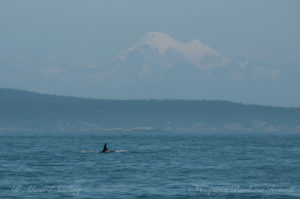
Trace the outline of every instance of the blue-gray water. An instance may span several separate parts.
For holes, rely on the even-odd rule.
[[[119,198],[300,198],[300,135],[292,134],[218,134],[138,132],[132,133],[114,132],[109,133],[69,134],[0,134],[0,198]],[[95,152],[101,150],[106,141],[110,150],[129,150],[126,152],[100,154]]]

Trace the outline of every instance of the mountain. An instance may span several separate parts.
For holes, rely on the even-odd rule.
[[[215,68],[224,66],[228,64],[229,60],[218,52],[207,46],[197,40],[193,40],[187,43],[183,43],[173,39],[169,35],[159,32],[150,32],[136,43],[116,56],[110,64],[108,68],[112,71],[115,71],[118,77],[122,77],[128,80],[132,80],[139,82],[147,81],[152,83],[157,82],[165,84],[169,82],[173,84],[181,78],[188,76],[192,77],[196,75],[200,76],[204,73]]]
[[[256,105],[245,105],[237,103],[222,101],[192,100],[119,100],[97,99],[89,99],[41,94],[13,89],[0,89],[0,132],[6,132],[10,131],[23,132],[78,132],[101,131],[147,131],[154,130],[171,131],[220,132],[300,132],[300,108],[291,108],[275,107]]]
[[[88,87],[96,90],[96,86],[102,92],[104,96],[110,96],[123,99],[134,98],[134,99],[147,97],[150,98],[182,98],[183,95],[187,98],[201,98],[206,97],[201,93],[211,93],[220,87],[220,82],[224,82],[234,85],[232,75],[223,75],[229,73],[227,67],[230,62],[230,60],[217,51],[197,40],[193,40],[185,43],[176,40],[164,33],[158,32],[149,32],[134,44],[126,49],[122,51],[109,62],[100,67],[95,68],[89,79],[80,82],[84,83],[93,81],[93,85]],[[215,98],[213,95],[209,98]]]
[[[124,99],[154,98],[191,99],[226,99],[244,101],[258,100],[253,97],[249,100],[250,96],[259,96],[263,99],[269,99],[279,92],[281,71],[266,68],[260,65],[258,66],[250,62],[244,62],[240,60],[231,60],[216,50],[198,40],[193,40],[186,42],[181,42],[162,32],[150,32],[106,63],[100,66],[91,69],[86,78],[80,78],[72,84],[72,89],[88,88],[84,96],[95,96]],[[70,74],[65,74],[66,78],[76,72],[70,69]],[[101,94],[87,93],[92,90],[100,92]],[[82,71],[75,73],[82,76],[86,71]],[[268,90],[262,89],[268,85]],[[265,103],[272,100],[265,100]]]
[[[143,61],[152,61],[146,57],[155,55],[157,64],[165,70],[167,68],[177,64],[177,61],[185,62],[190,64],[199,69],[203,70],[207,70],[215,67],[222,66],[228,64],[229,60],[218,52],[214,50],[210,47],[197,40],[193,40],[187,43],[183,43],[175,40],[168,35],[164,33],[158,32],[150,32],[145,36],[138,42],[126,50],[121,52],[117,57],[119,59],[124,62],[129,60],[137,54],[141,57]],[[169,62],[167,66],[165,62]]]

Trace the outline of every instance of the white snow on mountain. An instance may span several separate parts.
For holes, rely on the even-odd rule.
[[[187,43],[183,43],[175,40],[167,34],[159,32],[150,32],[145,36],[138,42],[126,50],[121,52],[118,57],[119,59],[124,61],[131,53],[136,52],[146,46],[157,52],[161,57],[167,54],[169,50],[171,50],[183,55],[184,58],[199,69],[204,70],[209,70],[219,66],[223,66],[227,65],[230,61],[224,56],[220,53],[208,46],[197,40],[193,40]]]

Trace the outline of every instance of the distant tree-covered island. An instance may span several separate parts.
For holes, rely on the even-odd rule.
[[[24,91],[12,89],[0,89],[0,132],[79,132],[124,131],[168,131],[172,132],[177,131],[214,132],[300,132],[300,108],[293,108],[277,107],[257,105],[247,105],[226,101],[194,100],[122,100],[100,99],[89,99],[73,97],[57,96]]]

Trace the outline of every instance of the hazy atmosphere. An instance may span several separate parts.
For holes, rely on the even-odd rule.
[[[199,198],[222,199],[234,198],[249,199],[300,199],[300,89],[300,0],[113,0],[0,0],[0,183],[0,198],[38,199],[42,198],[61,199],[68,198],[89,199],[93,198],[148,199],[158,198],[166,199]]]
[[[9,1],[1,0],[0,5],[0,88],[14,88],[51,94],[98,98],[131,99],[216,99],[255,104],[286,106],[300,106],[299,78],[300,46],[299,1],[170,1],[142,1],[138,0],[126,1]]]

